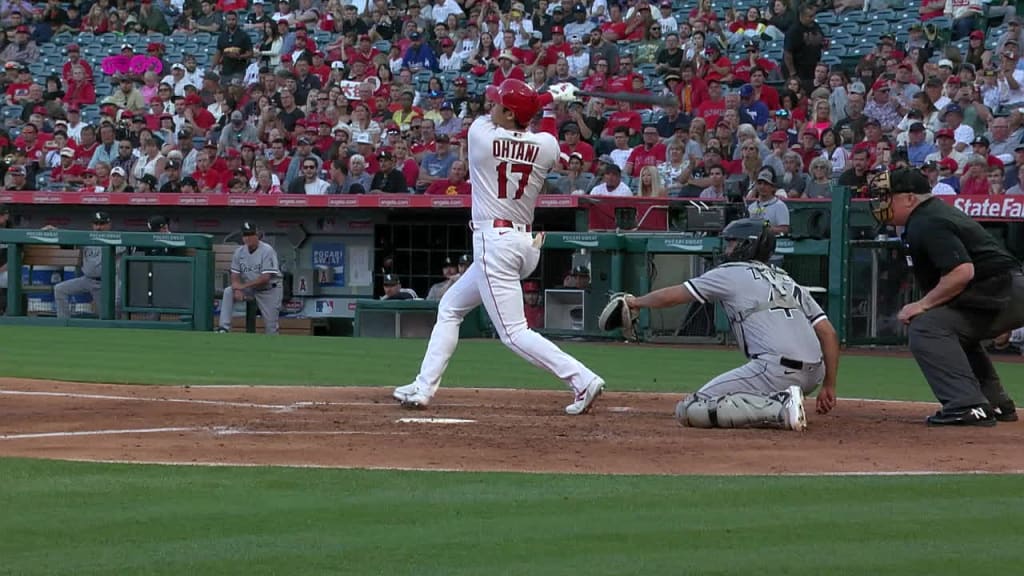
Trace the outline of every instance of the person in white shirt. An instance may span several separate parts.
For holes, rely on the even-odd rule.
[[[590,195],[597,196],[618,196],[629,197],[633,196],[631,189],[621,181],[621,168],[615,164],[607,164],[603,177],[603,182],[597,185],[590,191]]]
[[[936,195],[956,195],[956,191],[948,184],[939,181],[938,176],[938,168],[936,162],[927,162],[921,169],[924,174],[927,178],[932,188],[931,194]]]
[[[457,72],[461,70],[463,64],[463,60],[460,54],[455,52],[455,42],[450,38],[443,38],[440,43],[442,53],[438,59],[438,66],[442,71],[453,72]]]
[[[1015,104],[1024,103],[1024,70],[1018,69],[1017,65],[1020,58],[1020,48],[1017,41],[1011,39],[1005,42],[1000,57],[1000,64],[997,70],[997,83],[999,87],[999,105],[1008,106]]]
[[[317,162],[311,158],[306,158],[301,165],[301,177],[295,179],[289,187],[288,194],[326,195],[331,185],[319,177]]]
[[[662,29],[662,35],[663,39],[669,33],[678,33],[678,22],[673,13],[672,14],[673,4],[670,0],[663,0],[659,6],[660,13],[657,21],[660,25]]]
[[[628,159],[632,153],[633,149],[628,146],[628,128],[623,127],[616,128],[613,136],[615,147],[609,154],[613,162],[621,169],[625,169]]]
[[[430,18],[435,22],[442,23],[446,22],[448,15],[453,14],[460,17],[465,14],[462,9],[455,0],[435,0],[430,13]]]
[[[590,56],[589,52],[585,50],[580,36],[574,35],[569,38],[570,44],[572,48],[572,53],[565,57],[569,68],[569,75],[577,79],[582,79],[587,76],[590,64]]]

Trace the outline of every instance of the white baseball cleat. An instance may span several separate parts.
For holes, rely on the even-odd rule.
[[[803,405],[803,395],[800,386],[790,386],[787,391],[789,396],[783,405],[783,419],[786,427],[795,431],[802,431],[806,430],[807,426],[805,411]]]
[[[599,377],[595,377],[586,387],[585,389],[577,393],[576,397],[574,402],[565,408],[565,412],[570,415],[581,415],[587,413],[591,408],[593,403],[601,394],[605,385],[604,380]]]
[[[417,391],[409,395],[401,403],[401,407],[408,409],[422,409],[426,408],[430,401],[431,397],[421,392]]]
[[[417,386],[415,382],[413,383],[395,388],[392,397],[399,402],[403,402],[410,396],[417,392]]]

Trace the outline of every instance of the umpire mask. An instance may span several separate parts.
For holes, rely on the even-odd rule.
[[[870,175],[867,183],[872,215],[879,224],[888,225],[892,221],[894,214],[892,203],[892,199],[891,176],[888,170]]]

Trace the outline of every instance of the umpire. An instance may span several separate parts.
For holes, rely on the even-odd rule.
[[[1019,262],[976,222],[961,211],[932,196],[927,178],[919,171],[907,168],[879,174],[869,184],[876,203],[872,210],[879,222],[905,227],[903,240],[922,298],[903,306],[897,318],[909,327],[910,350],[943,409],[925,420],[929,426],[968,425],[987,426],[1018,419],[1014,404],[1006,392],[981,342],[1024,324],[1024,276]]]

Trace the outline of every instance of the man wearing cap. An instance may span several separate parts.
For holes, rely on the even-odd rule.
[[[908,131],[907,143],[908,161],[912,167],[920,167],[925,164],[927,157],[937,151],[936,146],[932,143],[927,141],[926,128],[922,122],[916,121],[911,124]]]
[[[230,284],[224,288],[217,332],[230,332],[235,301],[255,300],[264,322],[266,335],[278,334],[278,319],[283,293],[283,283],[277,254],[273,247],[261,240],[256,226],[249,222],[243,222],[241,230],[243,244],[235,251],[230,268]]]
[[[110,103],[115,105],[122,109],[134,111],[142,111],[146,109],[146,105],[143,97],[141,93],[136,87],[134,82],[130,76],[126,75],[118,77],[119,89],[114,90],[112,94],[102,101],[105,103]]]
[[[14,61],[26,65],[34,63],[39,60],[39,50],[37,45],[30,37],[30,31],[28,26],[24,25],[19,25],[15,29],[13,42],[7,45],[0,54],[0,59],[7,62]]]
[[[901,117],[895,103],[891,100],[891,88],[888,81],[880,79],[873,84],[871,94],[871,98],[866,104],[864,108],[864,115],[870,119],[874,119],[879,123],[881,130],[885,133],[891,132],[899,124]]]
[[[218,143],[218,151],[224,152],[230,149],[240,150],[242,145],[247,143],[254,144],[259,142],[259,133],[255,126],[245,120],[243,113],[239,110],[234,110],[230,115],[230,121],[223,127]]]
[[[384,300],[411,300],[418,299],[418,296],[414,290],[402,287],[400,278],[397,274],[391,273],[386,273],[383,278],[384,295],[379,299]]]
[[[391,151],[384,149],[377,153],[377,157],[379,164],[379,169],[374,175],[370,185],[370,192],[375,194],[384,193],[408,193],[409,189],[404,175],[402,171],[396,168],[396,164],[394,156]]]
[[[562,173],[566,172],[568,168],[568,157],[575,153],[580,155],[583,162],[583,170],[587,172],[592,171],[595,154],[593,147],[588,143],[581,140],[580,135],[580,127],[574,122],[568,122],[562,127],[563,140],[560,146],[561,156],[561,162],[555,166],[555,171]]]
[[[999,422],[1012,422],[1018,419],[1013,401],[1005,390],[981,342],[1024,325],[1024,280],[1020,262],[971,217],[931,195],[928,181],[916,169],[896,170],[874,181],[872,195],[876,200],[875,217],[884,224],[904,227],[903,237],[918,289],[924,296],[900,309],[898,319],[908,326],[909,348],[942,408],[925,421],[930,426],[994,426]]]
[[[76,188],[81,184],[84,171],[84,167],[74,162],[75,154],[75,150],[69,147],[66,147],[60,150],[60,164],[51,170],[50,180],[55,183],[60,183],[65,184],[68,189],[72,189]]]
[[[435,131],[438,135],[444,134],[452,138],[462,132],[463,126],[462,118],[456,116],[453,104],[449,101],[445,101],[440,104],[439,112],[440,116],[440,120],[437,124]]]
[[[941,118],[947,128],[953,132],[954,138],[954,147],[957,152],[964,153],[973,142],[975,136],[973,128],[963,122],[964,113],[960,105],[956,103],[952,103],[947,106],[943,113]]]
[[[633,197],[633,192],[622,180],[622,172],[620,168],[617,164],[612,163],[605,166],[602,182],[594,186],[589,193],[592,196],[608,196]]]
[[[444,279],[440,282],[436,283],[431,286],[425,299],[429,301],[440,301],[444,294],[459,277],[457,264],[453,257],[447,256],[444,260],[442,268],[442,276]]]
[[[790,227],[790,217],[788,207],[776,194],[777,187],[775,183],[776,177],[775,171],[770,166],[765,166],[758,173],[756,183],[756,200],[747,207],[750,218],[764,220],[768,222],[773,233],[777,235],[788,234]]]
[[[450,138],[443,134],[436,134],[435,139],[435,151],[425,153],[421,162],[419,175],[416,185],[417,189],[423,191],[436,181],[447,178],[453,163],[458,159],[458,154],[450,147]]]
[[[408,36],[410,43],[403,56],[404,65],[409,67],[414,73],[425,70],[428,71],[436,71],[438,68],[437,59],[432,47],[427,43],[423,41],[422,34],[417,31],[413,31]]]
[[[964,168],[967,162],[967,157],[963,154],[954,148],[955,137],[952,129],[944,128],[938,131],[935,136],[935,142],[937,147],[937,151],[927,156],[925,161],[938,163],[942,160],[948,158],[954,160],[957,166],[957,173]]]
[[[67,60],[63,65],[61,75],[65,82],[71,79],[73,70],[77,65],[83,68],[85,78],[93,78],[93,71],[91,66],[87,60],[81,58],[80,47],[74,43],[70,43],[65,48]]]
[[[80,262],[81,276],[58,283],[54,287],[54,298],[57,318],[66,319],[70,317],[69,297],[77,294],[90,293],[94,304],[94,311],[98,314],[103,313],[99,308],[102,276],[104,271],[102,264],[103,247],[99,246],[81,246],[80,251]],[[97,232],[111,231],[111,220],[108,213],[100,211],[92,214],[92,231]],[[116,265],[119,264],[121,254],[125,251],[123,246],[116,249]],[[115,309],[120,308],[120,290],[115,291]]]

